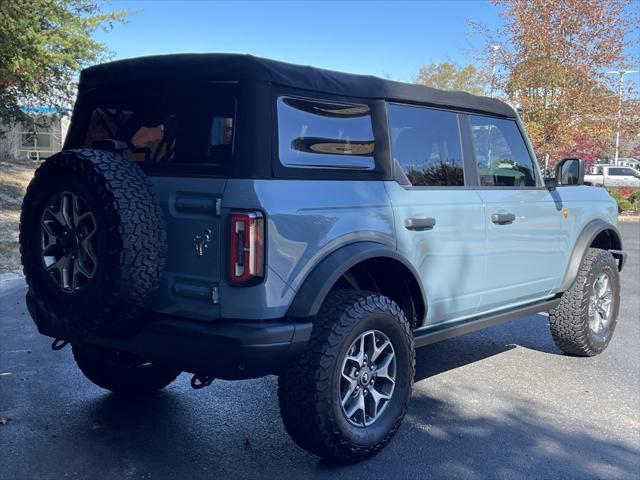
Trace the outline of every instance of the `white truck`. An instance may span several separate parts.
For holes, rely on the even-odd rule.
[[[624,186],[633,187],[640,187],[640,172],[634,168],[614,165],[597,165],[594,174],[588,174],[584,176],[584,184],[589,185],[603,187],[620,187]]]

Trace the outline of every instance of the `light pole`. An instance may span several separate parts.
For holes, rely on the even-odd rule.
[[[615,143],[614,164],[617,165],[618,164],[619,154],[620,132],[621,126],[622,108],[623,92],[624,76],[627,74],[639,73],[635,70],[614,70],[606,72],[608,74],[619,75],[618,92],[618,109],[616,119],[616,132]]]
[[[492,67],[490,83],[490,97],[493,97],[495,88],[495,78],[497,62],[497,53],[500,48],[500,44],[490,44],[489,46],[492,51]]]

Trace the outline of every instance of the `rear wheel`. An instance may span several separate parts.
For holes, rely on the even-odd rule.
[[[72,348],[74,357],[79,368],[88,379],[98,386],[120,395],[138,396],[151,394],[167,386],[174,381],[181,372],[175,369],[145,361],[132,355],[105,349],[74,345]]]
[[[315,319],[312,336],[304,353],[279,379],[279,398],[281,412],[286,429],[297,444],[312,453],[331,460],[344,463],[356,462],[377,454],[390,441],[400,425],[410,396],[414,373],[414,349],[409,323],[401,309],[389,298],[373,293],[359,291],[341,290],[330,294]]]
[[[619,272],[614,258],[608,251],[590,247],[582,263],[575,281],[571,288],[563,294],[560,304],[550,312],[549,320],[551,332],[556,345],[565,353],[581,356],[593,356],[602,352],[608,345],[616,327],[620,298]]]

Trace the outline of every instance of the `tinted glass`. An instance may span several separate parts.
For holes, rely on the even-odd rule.
[[[92,111],[84,139],[84,146],[90,149],[94,141],[110,139],[122,142],[127,145],[123,155],[133,161],[155,163],[212,164],[221,166],[226,164],[231,157],[235,112],[235,98],[221,98],[205,101],[200,98],[174,98],[163,96],[157,98],[124,96],[101,99]]]
[[[478,166],[480,185],[487,186],[524,187],[536,185],[536,178],[533,163],[520,132],[515,121],[488,117],[469,115],[476,158]]]
[[[369,107],[364,105],[336,103],[295,98],[280,97],[277,101],[279,150],[279,157],[282,164],[293,167],[350,169],[369,170],[374,169],[374,138]]]
[[[608,170],[608,175],[615,176],[634,176],[635,172],[633,169],[627,168],[622,168],[610,167]]]
[[[458,122],[456,113],[420,107],[392,104],[388,104],[389,125],[394,163],[401,168],[411,184],[415,186],[464,186],[463,164]]]

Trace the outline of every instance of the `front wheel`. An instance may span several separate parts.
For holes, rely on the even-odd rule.
[[[357,462],[377,454],[392,439],[404,416],[411,391],[415,368],[414,347],[409,324],[402,310],[389,298],[373,293],[358,291],[342,290],[331,293],[314,319],[314,327],[308,346],[299,359],[280,376],[278,393],[281,412],[286,429],[295,442],[303,448],[321,457],[343,463]]]
[[[556,345],[565,353],[580,356],[594,356],[602,352],[608,346],[616,326],[620,300],[620,289],[619,274],[616,262],[610,252],[600,249],[590,248],[584,258],[575,281],[569,290],[564,293],[559,305],[550,312],[549,319],[551,332]]]

